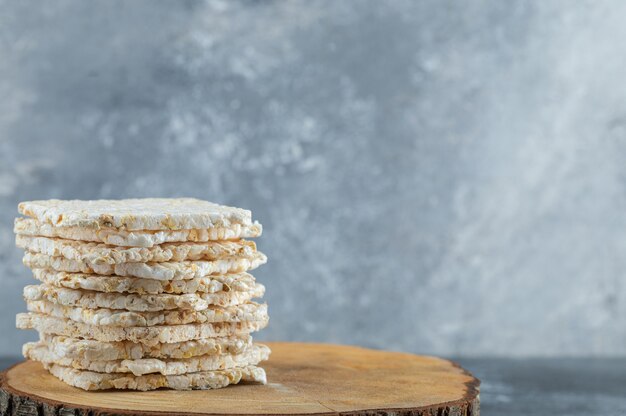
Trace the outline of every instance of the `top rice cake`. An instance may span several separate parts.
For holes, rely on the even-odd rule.
[[[238,224],[244,226],[253,225],[250,210],[225,206],[192,198],[146,198],[144,199],[105,200],[46,200],[22,202],[18,205],[18,209],[21,214],[34,218],[41,223],[46,223],[58,227],[79,227],[99,229],[105,227],[127,230],[168,230],[207,229],[215,227],[227,227]]]

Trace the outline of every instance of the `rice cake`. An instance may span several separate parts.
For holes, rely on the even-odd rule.
[[[222,322],[264,321],[268,319],[267,305],[250,302],[234,306],[226,307],[210,306],[206,309],[199,311],[178,309],[166,311],[150,312],[137,312],[104,308],[92,309],[65,306],[46,301],[30,301],[26,302],[28,311],[71,320],[91,325],[105,326],[134,327],[164,325],[175,325],[195,323]]]
[[[238,354],[243,352],[252,345],[252,337],[248,334],[226,337],[216,337],[172,343],[162,343],[150,346],[144,344],[127,341],[108,342],[86,339],[81,339],[40,333],[40,341],[46,344],[55,354],[72,359],[95,361],[103,361],[150,358],[173,359],[180,359],[203,355],[230,354]]]
[[[100,243],[117,246],[132,247],[152,247],[159,244],[177,242],[200,242],[234,240],[245,238],[252,238],[262,236],[262,226],[257,222],[248,225],[232,224],[227,227],[214,227],[206,229],[193,229],[160,231],[142,230],[128,231],[115,228],[104,227],[100,229],[79,227],[62,227],[40,222],[31,218],[16,218],[14,224],[14,231],[17,235],[55,237],[72,240]]]
[[[227,227],[233,224],[252,225],[251,212],[244,209],[220,205],[213,203],[192,198],[146,198],[142,199],[102,200],[45,200],[21,202],[18,206],[19,213],[33,218],[40,222],[59,227],[110,228],[117,228],[130,231],[139,230],[170,230],[207,229],[215,227]]]
[[[34,329],[43,334],[59,335],[74,338],[84,338],[107,342],[128,341],[153,346],[162,343],[175,343],[213,337],[226,337],[246,334],[263,329],[269,321],[257,321],[233,323],[207,323],[201,324],[167,325],[152,327],[103,327],[85,324],[65,319],[30,312],[16,314],[16,326],[20,329]]]
[[[23,261],[42,284],[26,286],[23,293],[29,312],[16,315],[16,326],[21,329],[33,329],[39,332],[40,341],[23,345],[25,358],[42,362],[45,368],[66,383],[88,390],[119,389],[150,390],[164,387],[183,390],[217,388],[243,381],[266,382],[265,371],[255,365],[269,357],[269,348],[252,342],[251,333],[268,325],[267,305],[251,302],[252,298],[264,296],[265,288],[246,272],[263,264],[268,260],[248,238],[261,236],[262,226],[253,219],[250,211],[191,198],[148,198],[142,199],[82,201],[78,200],[27,201],[19,204],[18,211],[28,217],[15,219],[16,245],[25,250]]]
[[[158,374],[152,374],[141,376],[134,376],[126,374],[114,373],[109,374],[73,369],[68,367],[52,364],[43,366],[53,375],[69,385],[90,391],[95,390],[122,389],[145,391],[161,388],[168,388],[177,390],[208,389],[222,388],[232,384],[237,384],[242,381],[266,384],[266,373],[261,367],[252,366],[223,370],[199,372],[182,375],[170,376],[165,376]]]
[[[164,280],[146,279],[133,277],[107,276],[92,274],[59,272],[42,269],[32,269],[35,278],[43,283],[55,286],[73,289],[80,289],[107,292],[147,294],[158,294],[162,293],[183,294],[200,292],[205,293],[214,293],[224,291],[250,291],[254,289],[255,281],[254,277],[247,273],[208,276],[185,280]]]
[[[253,290],[245,292],[228,292],[181,294],[165,294],[147,295],[112,293],[108,293],[58,287],[45,284],[24,286],[23,294],[26,301],[37,301],[44,300],[60,305],[92,309],[103,308],[143,312],[180,309],[200,311],[207,309],[209,305],[226,306],[238,305],[246,302],[253,298],[262,297],[265,291],[264,285],[256,282]]]
[[[220,275],[244,272],[254,269],[267,262],[267,257],[262,253],[257,251],[251,259],[233,257],[211,261],[199,261],[131,263],[127,263],[111,265],[105,264],[96,264],[72,260],[62,257],[26,252],[23,258],[23,264],[30,268],[50,269],[63,272],[121,276],[160,280],[185,280],[214,275]]]
[[[245,240],[231,241],[214,241],[203,243],[168,243],[148,248],[111,246],[104,244],[45,237],[36,237],[16,235],[16,245],[21,248],[33,253],[44,254],[50,256],[60,256],[72,260],[98,265],[105,264],[110,265],[134,262],[160,262],[194,260],[215,260],[234,257],[252,259],[256,252],[256,246],[254,242]]]
[[[154,373],[165,375],[179,375],[204,371],[223,370],[252,365],[256,365],[262,361],[269,359],[270,350],[267,346],[260,344],[254,344],[244,352],[237,354],[206,355],[182,359],[170,359],[166,360],[151,358],[146,359],[126,360],[96,361],[81,359],[75,359],[56,354],[48,345],[41,342],[28,343],[24,345],[22,351],[25,358],[35,360],[47,365],[55,364],[72,368],[103,373],[131,373],[136,376]]]

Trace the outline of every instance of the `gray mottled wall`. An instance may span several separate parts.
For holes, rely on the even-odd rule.
[[[251,209],[266,229],[258,245],[272,260],[255,274],[267,285],[272,322],[261,338],[339,342],[434,354],[603,355],[626,353],[626,105],[625,2],[283,1],[279,2],[69,1],[0,1],[0,276],[3,288],[0,294],[0,354],[18,354],[21,343],[35,335],[14,329],[13,315],[22,309],[21,286],[33,282],[13,245],[12,222],[19,200],[54,198],[116,198],[136,196],[194,196]]]

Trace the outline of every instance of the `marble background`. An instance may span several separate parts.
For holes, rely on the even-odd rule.
[[[15,356],[32,333],[14,330],[14,313],[24,310],[20,288],[33,282],[13,242],[12,223],[19,200],[55,198],[114,198],[148,196],[193,196],[251,209],[266,229],[258,244],[271,260],[255,274],[267,286],[272,322],[259,338],[333,342],[446,355],[624,355],[626,351],[626,107],[625,2],[511,1],[280,1],[238,2],[216,1],[0,1],[0,316],[0,354]]]

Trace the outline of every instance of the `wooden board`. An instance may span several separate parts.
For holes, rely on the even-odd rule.
[[[68,386],[52,376],[37,363],[29,361],[21,363],[2,373],[0,381],[0,415],[68,415],[135,414],[139,415],[258,414],[343,414],[428,415],[479,415],[478,380],[452,362],[437,358],[326,344],[270,343],[273,352],[270,361],[264,364],[268,375],[268,385],[240,385],[218,390],[200,391],[183,391],[161,390],[146,392],[118,391],[88,392]]]

